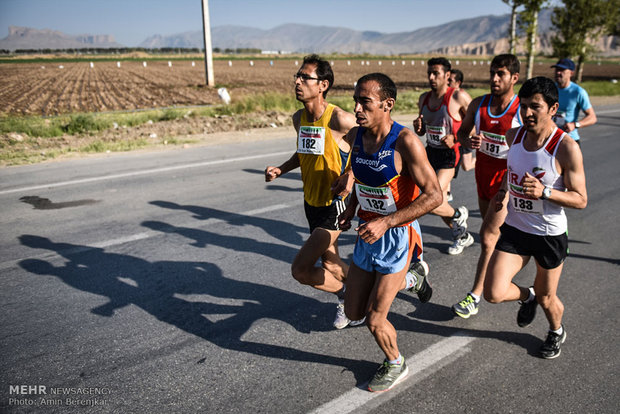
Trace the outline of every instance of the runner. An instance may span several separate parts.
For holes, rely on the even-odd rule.
[[[499,189],[506,171],[506,158],[508,150],[505,135],[508,130],[521,124],[519,113],[519,98],[514,92],[514,86],[519,79],[520,63],[517,57],[511,54],[502,54],[493,58],[490,67],[490,94],[475,98],[470,105],[457,135],[463,146],[477,149],[477,162],[475,172],[479,207],[483,221],[480,231],[481,251],[477,266],[473,287],[463,300],[452,306],[453,312],[460,317],[467,318],[478,313],[480,300],[482,296],[487,265],[499,237],[499,229],[506,216],[506,208],[496,212],[494,208],[489,209],[489,204]]]
[[[559,60],[556,64],[550,67],[555,69],[554,73],[557,86],[559,90],[559,108],[554,120],[557,126],[567,132],[576,142],[580,144],[580,138],[578,130],[584,127],[593,125],[598,121],[586,90],[571,81],[571,77],[574,75],[575,65],[571,59],[564,58]],[[579,121],[578,119],[581,111],[585,112],[585,117]]]
[[[396,330],[387,319],[388,312],[398,291],[404,287],[406,278],[412,275],[407,270],[413,257],[413,271],[422,261],[422,247],[421,234],[417,219],[441,204],[441,196],[439,184],[420,141],[411,131],[391,119],[391,114],[397,95],[396,87],[392,80],[384,74],[374,73],[359,78],[355,90],[355,113],[359,127],[351,130],[347,135],[347,141],[353,144],[351,164],[356,183],[351,202],[340,218],[341,229],[351,228],[351,221],[359,204],[358,238],[354,249],[353,258],[346,281],[345,304],[346,313],[350,319],[356,320],[366,317],[368,327],[386,358],[368,385],[368,389],[373,392],[387,391],[407,375],[408,369],[404,358],[398,350]],[[422,303],[431,297],[426,277],[418,275],[413,288],[420,296]]]
[[[495,208],[504,208],[506,195],[509,195],[507,218],[501,229],[501,236],[489,263],[484,290],[485,299],[492,303],[521,300],[521,304],[516,321],[521,328],[527,326],[534,320],[537,304],[541,305],[549,323],[549,332],[540,349],[540,357],[547,359],[557,358],[561,351],[561,344],[566,340],[566,331],[562,323],[564,306],[556,294],[564,262],[568,252],[567,220],[564,207],[583,209],[587,204],[586,183],[582,155],[578,144],[562,130],[557,128],[552,118],[558,110],[558,91],[552,79],[537,77],[526,81],[519,92],[521,115],[526,126],[508,131],[506,138],[510,146],[507,161],[508,171],[502,188],[495,196]],[[532,255],[535,259],[536,273],[533,287],[527,288],[516,285],[512,279],[528,262]]]
[[[268,166],[265,171],[265,180],[269,182],[296,168],[301,167],[304,195],[304,207],[311,234],[294,259],[292,266],[292,275],[299,282],[327,292],[336,294],[339,300],[334,326],[339,330],[350,324],[344,313],[344,280],[348,271],[348,266],[339,256],[337,240],[341,232],[338,225],[338,215],[345,209],[345,200],[353,185],[353,173],[344,173],[348,162],[350,146],[342,137],[356,124],[354,116],[327,102],[325,98],[334,81],[334,77],[330,64],[315,54],[304,58],[301,68],[294,76],[296,97],[305,107],[293,114],[293,124],[297,133],[297,151],[288,160],[278,167]],[[321,257],[321,267],[314,266]],[[355,320],[352,325],[362,323]]]
[[[474,169],[476,160],[473,156],[473,150],[460,144],[459,149],[460,154],[459,161],[455,168],[454,180],[458,177],[460,168],[464,171],[469,171]],[[458,69],[451,68],[450,72],[450,76],[448,80],[448,86],[456,89],[460,89],[464,80],[463,72]],[[453,200],[451,192],[451,186],[449,183],[447,190],[447,201],[449,202]]]
[[[447,201],[447,192],[450,181],[454,176],[459,154],[456,135],[471,99],[467,92],[454,89],[448,86],[451,66],[447,59],[441,57],[428,60],[427,65],[427,72],[431,91],[422,94],[419,101],[420,114],[413,122],[414,131],[420,136],[426,135],[426,150],[429,161],[436,173],[443,193],[443,203],[431,213],[438,215],[452,229],[453,237],[453,244],[448,249],[448,253],[452,255],[460,254],[464,248],[470,246],[474,241],[471,235],[467,230],[467,220],[469,212],[464,205],[455,210]]]

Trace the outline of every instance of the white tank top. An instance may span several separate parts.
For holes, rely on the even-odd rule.
[[[528,151],[522,146],[526,133],[526,129],[522,127],[518,131],[508,152],[507,165],[508,195],[509,193],[508,215],[505,221],[507,224],[527,233],[546,236],[556,236],[567,232],[567,220],[563,207],[551,201],[533,198],[524,195],[522,184],[526,172],[538,178],[544,185],[560,191],[566,191],[562,175],[557,172],[555,160],[560,143],[566,134],[557,127],[541,148],[535,151]]]

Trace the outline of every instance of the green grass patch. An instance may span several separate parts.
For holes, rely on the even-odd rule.
[[[610,81],[585,81],[579,84],[582,87],[587,91],[590,96],[616,96],[620,95],[620,82],[614,83]]]

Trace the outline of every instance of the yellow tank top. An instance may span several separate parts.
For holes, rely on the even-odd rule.
[[[315,122],[307,122],[306,111],[302,111],[299,130],[297,152],[300,164],[305,201],[310,205],[316,207],[330,206],[334,198],[330,187],[336,179],[344,171],[343,162],[348,164],[348,154],[342,154],[339,147],[332,134],[329,124],[335,105],[329,104],[320,119]]]

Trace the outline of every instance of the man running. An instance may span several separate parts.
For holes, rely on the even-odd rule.
[[[593,125],[598,121],[586,90],[571,81],[571,77],[574,75],[575,65],[571,59],[566,58],[560,60],[553,66],[556,84],[559,90],[559,108],[554,120],[557,126],[565,131],[580,145],[580,138],[578,130],[584,127]],[[582,110],[586,116],[579,121],[579,115]]]
[[[431,165],[436,172],[443,194],[443,203],[431,213],[438,215],[452,229],[453,237],[453,244],[448,249],[448,253],[452,255],[460,254],[464,248],[469,246],[475,241],[467,229],[468,210],[464,205],[455,210],[447,201],[447,192],[450,182],[454,176],[459,154],[456,135],[471,99],[467,92],[449,87],[448,82],[451,66],[447,59],[441,57],[428,60],[427,65],[427,72],[431,91],[422,94],[419,101],[420,114],[413,122],[414,130],[418,136],[426,135],[426,152]]]
[[[387,319],[388,312],[398,291],[405,287],[405,279],[413,273],[407,270],[413,257],[414,266],[422,260],[422,247],[421,234],[417,219],[440,205],[442,196],[439,184],[420,140],[409,130],[391,119],[391,113],[397,96],[396,85],[387,75],[373,72],[358,79],[354,94],[356,119],[359,126],[348,133],[346,139],[353,145],[351,163],[356,183],[351,202],[340,218],[341,229],[349,229],[358,204],[360,222],[356,229],[358,236],[353,255],[353,259],[346,281],[345,308],[348,319],[357,320],[366,317],[368,327],[385,356],[385,360],[368,384],[368,389],[373,392],[387,391],[407,376],[408,370],[404,357],[399,352],[395,328]],[[413,287],[423,303],[430,298],[426,278],[418,273]]]
[[[500,234],[499,228],[505,219],[506,209],[497,211],[493,208],[489,209],[489,204],[500,187],[506,171],[506,161],[508,150],[505,135],[508,130],[521,124],[519,113],[519,98],[514,92],[514,86],[519,79],[520,63],[517,57],[511,53],[495,56],[490,65],[490,94],[475,98],[469,106],[467,113],[458,132],[458,137],[463,147],[469,147],[477,150],[475,173],[479,207],[483,221],[480,231],[481,249],[472,290],[468,293],[464,299],[451,308],[457,316],[467,318],[478,313],[480,300],[483,292],[485,275],[488,263]]]
[[[519,92],[521,116],[525,127],[509,130],[506,137],[510,147],[507,160],[506,186],[496,193],[494,208],[504,208],[504,199],[509,195],[507,218],[501,229],[501,235],[488,266],[484,290],[485,299],[492,303],[521,300],[521,304],[516,321],[521,328],[527,326],[534,320],[537,304],[541,304],[549,324],[549,332],[540,349],[540,357],[547,359],[557,358],[561,351],[561,344],[566,340],[566,331],[562,323],[564,306],[556,294],[564,262],[568,252],[567,221],[564,207],[583,209],[587,204],[586,182],[581,151],[578,144],[562,130],[556,127],[553,118],[558,108],[558,90],[552,79],[537,77],[526,81]],[[535,259],[536,273],[533,287],[527,288],[516,285],[512,279],[528,262],[532,255]]]
[[[355,124],[355,116],[327,102],[325,98],[334,81],[334,77],[330,64],[316,55],[305,56],[301,69],[294,75],[296,99],[304,104],[304,108],[296,112],[292,118],[297,135],[297,151],[288,160],[278,167],[268,166],[265,171],[265,180],[269,182],[297,167],[301,167],[304,195],[304,207],[311,234],[296,256],[292,264],[292,275],[299,282],[327,292],[336,294],[339,300],[334,326],[339,330],[350,324],[344,313],[344,281],[349,267],[339,256],[337,240],[341,232],[338,223],[338,216],[345,208],[345,200],[353,185],[353,174],[344,174],[349,159],[350,145],[342,138]],[[321,257],[321,267],[314,266]]]

